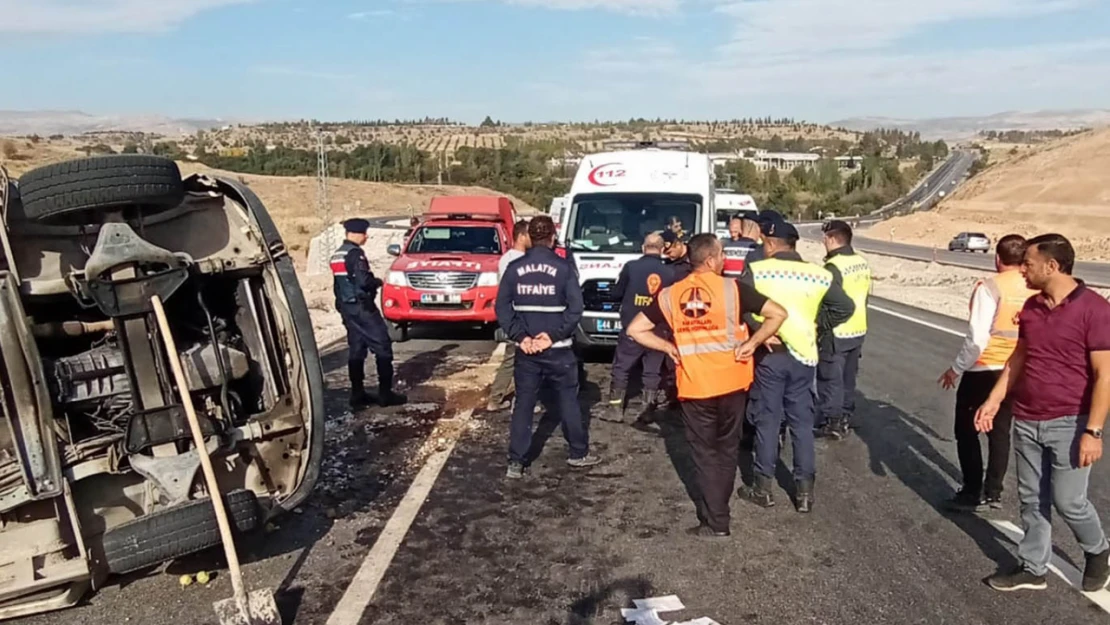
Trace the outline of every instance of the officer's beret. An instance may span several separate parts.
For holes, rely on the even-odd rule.
[[[765,211],[760,214],[759,220],[761,232],[763,236],[781,239],[799,239],[799,234],[795,226],[789,223],[780,213],[773,211]]]
[[[365,234],[369,227],[369,221],[361,218],[354,218],[346,220],[343,224],[346,232],[350,233]]]

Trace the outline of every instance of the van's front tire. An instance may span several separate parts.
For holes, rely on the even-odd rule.
[[[219,545],[221,541],[218,525],[210,500],[205,498],[185,502],[138,518],[113,528],[104,534],[103,546],[109,570],[116,574],[124,574],[152,566]],[[226,494],[224,502],[233,530],[242,534],[257,528],[259,514],[256,493],[246,490],[234,490]]]

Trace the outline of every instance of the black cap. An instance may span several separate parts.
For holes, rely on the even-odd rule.
[[[825,233],[838,233],[845,234],[850,236],[852,233],[852,228],[848,223],[842,220],[837,220],[830,220],[823,223],[821,229]]]
[[[673,231],[668,229],[663,231],[661,235],[664,244],[668,246],[680,241],[685,242],[685,237],[678,234]]]
[[[779,213],[775,211],[765,211],[760,213],[760,228],[763,236],[781,239],[791,239],[798,240],[799,234],[795,226],[791,224]]]
[[[346,232],[350,233],[365,234],[369,227],[369,221],[362,218],[352,218],[343,222],[344,227]]]

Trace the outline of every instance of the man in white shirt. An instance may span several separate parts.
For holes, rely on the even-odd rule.
[[[981,404],[986,401],[1017,344],[1017,317],[1027,299],[1036,293],[1028,288],[1020,270],[1026,246],[1026,240],[1019,235],[1008,235],[997,241],[995,262],[998,274],[975,285],[970,302],[969,331],[953,365],[944,372],[937,382],[945,389],[955,388],[959,377],[956,400],[954,428],[959,460],[963,477],[963,487],[948,503],[951,508],[963,511],[977,511],[986,506],[1001,508],[1002,483],[1007,470],[1010,452],[1012,415],[1009,403],[1004,403],[988,436],[988,455],[985,484],[981,444],[974,423],[975,414]]]
[[[504,358],[495,376],[487,406],[487,410],[491,412],[508,407],[508,399],[514,392],[513,380],[515,348],[512,342],[507,342]],[[531,242],[528,232],[528,221],[520,220],[513,225],[513,247],[503,254],[499,261],[498,268],[498,284],[502,281],[508,265],[515,260],[523,256],[531,246]]]

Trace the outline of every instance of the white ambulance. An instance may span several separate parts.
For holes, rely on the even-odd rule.
[[[583,290],[585,309],[575,340],[582,346],[615,345],[621,326],[619,315],[620,303],[612,294],[620,271],[626,263],[639,257],[645,234],[662,231],[674,217],[679,221],[684,232],[691,234],[713,232],[714,220],[713,207],[714,173],[708,155],[649,147],[641,149],[594,154],[584,158],[572,184],[569,209],[559,228],[559,239],[570,251],[575,260]]]
[[[728,225],[731,218],[739,214],[758,214],[759,210],[755,201],[751,195],[737,193],[729,189],[716,189],[714,201],[715,219],[715,234],[720,238],[724,239],[729,237]]]
[[[548,213],[558,228],[563,221],[570,203],[570,194],[553,198],[548,209]]]

